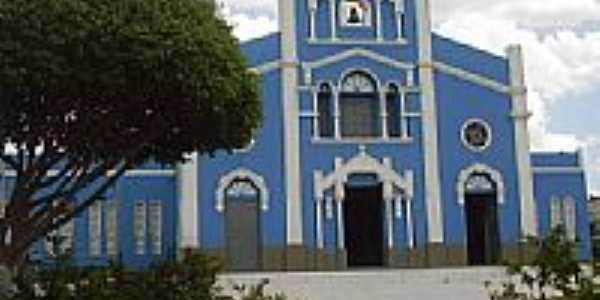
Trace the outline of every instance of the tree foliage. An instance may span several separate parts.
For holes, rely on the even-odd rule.
[[[121,176],[128,169],[137,167],[151,159],[160,163],[170,164],[183,161],[186,154],[194,151],[211,154],[220,149],[230,150],[245,145],[260,122],[261,113],[257,93],[257,78],[247,70],[247,66],[229,26],[217,16],[214,1],[204,0],[0,0],[0,135],[0,141],[9,147],[0,152],[0,158],[16,175],[5,218],[0,223],[0,259],[5,263],[20,261],[24,253],[35,240],[60,226],[85,209]],[[9,231],[12,237],[11,243],[6,242]]]
[[[184,257],[181,262],[170,262],[158,265],[149,270],[137,271],[126,270],[117,266],[98,269],[84,269],[74,268],[64,261],[53,268],[29,268],[17,279],[18,291],[13,300],[29,300],[33,299],[46,300],[144,300],[148,299],[167,300],[286,300],[283,294],[269,294],[265,289],[269,281],[264,280],[255,285],[237,288],[233,295],[229,295],[221,285],[224,281],[219,280],[218,275],[222,270],[222,264],[214,258],[201,255],[194,254]]]

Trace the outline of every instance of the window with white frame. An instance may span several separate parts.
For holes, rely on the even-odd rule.
[[[328,83],[321,83],[314,93],[314,134],[315,138],[356,139],[371,138],[404,140],[408,141],[412,137],[411,126],[411,118],[420,117],[415,107],[409,106],[409,94],[417,91],[407,87],[402,89],[398,83],[391,82],[380,92],[375,79],[365,71],[359,70],[350,73],[342,79],[339,88],[334,88]]]
[[[148,233],[149,235],[150,249],[153,255],[162,255],[162,202],[159,200],[154,200],[149,203]]]
[[[339,98],[341,137],[376,137],[380,136],[380,106],[377,87],[373,78],[364,72],[354,72],[345,77],[342,83]]]
[[[118,206],[117,202],[113,200],[105,202],[105,208],[106,220],[105,224],[106,240],[106,247],[107,255],[111,258],[116,258],[119,254],[118,228]]]
[[[144,255],[146,251],[146,204],[144,200],[136,201],[134,209],[134,235],[135,253],[138,255]]]
[[[402,108],[401,97],[398,86],[395,84],[389,84],[386,93],[386,102],[387,124],[388,136],[393,138],[396,137],[402,137],[403,127],[408,125],[408,122],[403,122],[401,117],[402,113]]]
[[[317,97],[318,129],[318,133],[319,137],[329,138],[334,137],[334,126],[332,90],[331,85],[327,83],[324,83],[319,86]]]
[[[56,230],[54,230],[47,234],[45,243],[46,253],[51,257],[70,255],[73,249],[74,238],[73,240],[75,227],[74,224],[74,220],[71,220],[66,223]],[[52,221],[57,222],[61,221],[61,216],[59,216]],[[55,206],[59,206],[59,201],[56,201],[52,204]]]
[[[566,236],[569,240],[574,241],[576,240],[576,205],[575,200],[572,196],[568,196],[561,198],[557,196],[553,196],[551,199],[551,228],[555,228],[560,227],[563,229]]]
[[[340,2],[340,10],[339,14],[340,20],[340,24],[343,26],[351,26],[356,27],[371,26],[372,21],[371,19],[372,13],[371,4],[370,0],[344,0]]]
[[[102,216],[102,201],[97,200],[89,207],[88,211],[89,247],[88,254],[92,257],[97,257],[101,256],[102,252]]]

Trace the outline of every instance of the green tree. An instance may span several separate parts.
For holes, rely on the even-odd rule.
[[[135,168],[151,160],[163,164],[172,164],[184,161],[187,153],[196,151],[205,154],[242,147],[251,139],[252,132],[260,125],[261,113],[256,75],[249,72],[237,39],[232,36],[231,28],[217,15],[215,2],[208,0],[13,0],[0,2],[0,141],[6,146],[0,153],[3,169],[16,173],[4,217],[0,222],[0,263],[15,268],[22,264],[27,251],[35,241],[55,230],[86,209],[123,175],[126,170]]]

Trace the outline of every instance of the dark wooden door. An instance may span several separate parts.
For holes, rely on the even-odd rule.
[[[352,267],[369,266],[383,266],[383,210],[382,189],[381,185],[376,185],[371,187],[358,187],[354,188],[350,187],[346,187],[346,198],[344,204],[345,242],[348,258],[348,266]]]
[[[495,196],[489,195],[471,195],[466,197],[465,202],[467,235],[468,261],[470,265],[491,265],[498,263],[499,243],[499,237],[497,219],[497,208]]]

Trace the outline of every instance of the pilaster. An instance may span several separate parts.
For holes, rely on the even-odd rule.
[[[297,91],[298,81],[298,68],[296,26],[296,13],[295,0],[281,0],[279,3],[279,20],[281,32],[281,44],[282,62],[281,66],[282,74],[281,81],[282,89],[284,140],[284,155],[285,177],[287,216],[287,242],[288,246],[301,246],[303,242],[302,227],[302,200],[300,179],[299,130],[299,120],[298,95]]]
[[[423,110],[422,114],[423,130],[423,137],[425,157],[425,189],[428,237],[429,243],[443,243],[443,226],[442,211],[440,195],[440,179],[438,137],[438,127],[437,120],[434,75],[432,65],[432,46],[430,5],[429,0],[416,0],[417,16],[419,59],[419,75],[422,93],[421,94]]]
[[[509,59],[510,77],[510,82],[512,93],[512,100],[515,135],[515,152],[516,156],[520,197],[520,210],[521,232],[522,238],[533,236],[537,236],[536,215],[536,211],[534,199],[530,153],[530,144],[528,132],[528,120],[530,116],[528,109],[524,75],[524,70],[521,46],[513,45],[508,47],[506,51]]]
[[[189,156],[188,162],[177,165],[176,169],[177,175],[177,191],[179,207],[179,228],[178,245],[179,249],[187,249],[185,248],[195,249],[200,247],[199,228],[199,224],[200,218],[198,212],[198,183],[198,155],[195,153]]]

